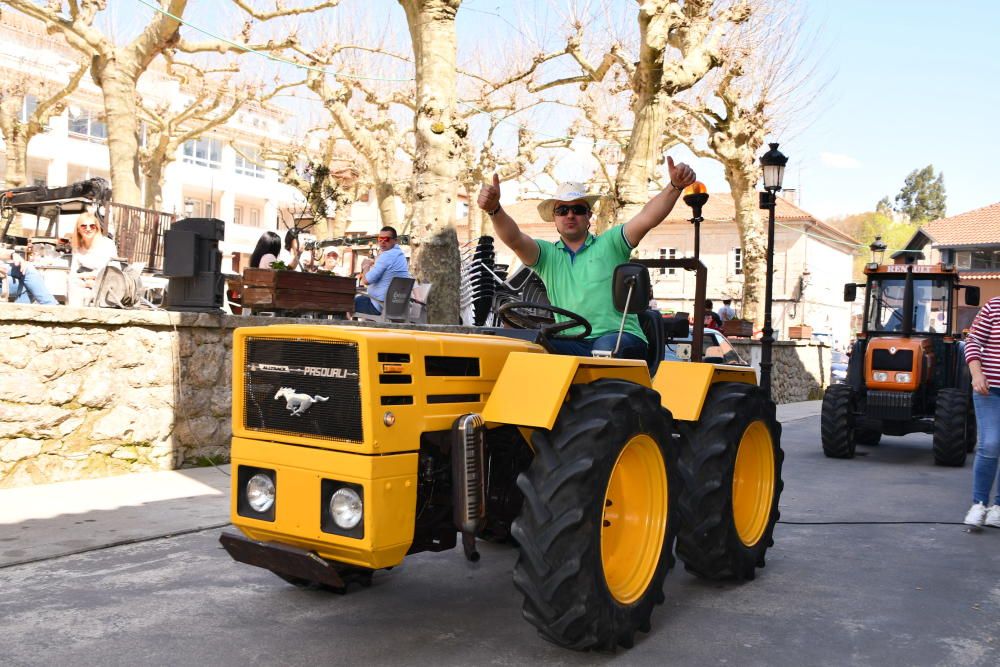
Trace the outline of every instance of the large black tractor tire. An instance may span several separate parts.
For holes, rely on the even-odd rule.
[[[774,404],[760,387],[739,383],[718,383],[710,389],[698,423],[678,427],[683,436],[678,468],[682,484],[678,505],[682,516],[676,551],[688,571],[708,579],[753,580],[757,567],[765,566],[765,553],[773,543],[773,530],[779,515],[778,504],[783,485],[781,478],[783,455],[780,445],[781,426],[776,420]]]
[[[823,399],[821,417],[821,440],[824,453],[827,457],[844,459],[853,458],[855,454],[856,438],[853,391],[849,385],[843,384],[836,384],[827,388]]]
[[[965,464],[970,442],[974,448],[976,435],[974,418],[970,418],[969,396],[964,390],[947,388],[938,391],[935,413],[933,439],[933,452],[935,464],[943,466],[960,467]]]
[[[523,615],[547,639],[560,646],[580,650],[613,650],[618,646],[631,647],[636,631],[649,632],[653,605],[663,603],[662,581],[673,564],[672,551],[675,533],[675,464],[669,412],[661,407],[658,393],[636,384],[617,380],[600,380],[588,385],[573,385],[552,429],[535,431],[531,441],[536,454],[529,469],[518,477],[517,484],[525,498],[511,531],[521,550],[514,571],[514,584],[524,594]]]

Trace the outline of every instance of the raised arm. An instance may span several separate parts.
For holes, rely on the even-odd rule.
[[[670,184],[643,206],[639,213],[624,225],[625,238],[633,248],[639,244],[646,234],[661,223],[672,210],[684,188],[694,182],[696,178],[695,173],[692,168],[683,163],[675,165],[672,158],[668,156],[668,166],[670,178]]]
[[[503,210],[500,204],[500,183],[498,175],[494,173],[492,183],[483,186],[478,198],[478,206],[489,214],[497,235],[502,242],[510,248],[525,265],[532,266],[537,262],[539,254],[538,244],[529,236],[520,230],[515,220]]]

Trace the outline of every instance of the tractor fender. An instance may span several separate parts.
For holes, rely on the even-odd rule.
[[[488,424],[509,424],[524,427],[551,429],[572,384],[589,383],[602,378],[620,379],[651,387],[651,381],[646,363],[642,360],[599,358],[520,352],[512,352],[507,358],[481,415]]]
[[[695,362],[665,361],[660,364],[651,387],[660,394],[662,406],[670,411],[675,420],[697,422],[701,415],[706,397],[712,384],[720,382],[735,382],[757,385],[756,373],[752,368]]]

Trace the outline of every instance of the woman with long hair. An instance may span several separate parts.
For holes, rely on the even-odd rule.
[[[272,264],[276,261],[282,248],[281,239],[274,231],[266,231],[260,237],[251,257],[250,264],[250,268],[270,268]]]
[[[67,306],[85,306],[91,303],[98,273],[111,261],[119,255],[114,241],[103,234],[99,220],[92,212],[86,211],[79,215],[70,238],[72,253],[67,290]]]
[[[283,249],[278,255],[278,261],[282,261],[289,270],[302,271],[301,261],[302,255],[299,238],[300,229],[294,228],[286,230]]]

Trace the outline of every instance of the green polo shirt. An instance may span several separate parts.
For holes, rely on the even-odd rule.
[[[553,305],[581,315],[591,323],[592,331],[587,340],[619,331],[622,314],[614,308],[612,293],[612,280],[615,267],[629,260],[632,248],[624,237],[623,226],[619,225],[598,236],[591,234],[575,254],[561,240],[554,243],[535,238],[539,251],[538,260],[532,268],[546,285],[549,300]],[[646,341],[636,315],[631,314],[626,317],[625,330]],[[557,322],[569,319],[556,315]],[[580,330],[575,328],[564,333],[571,334]]]

